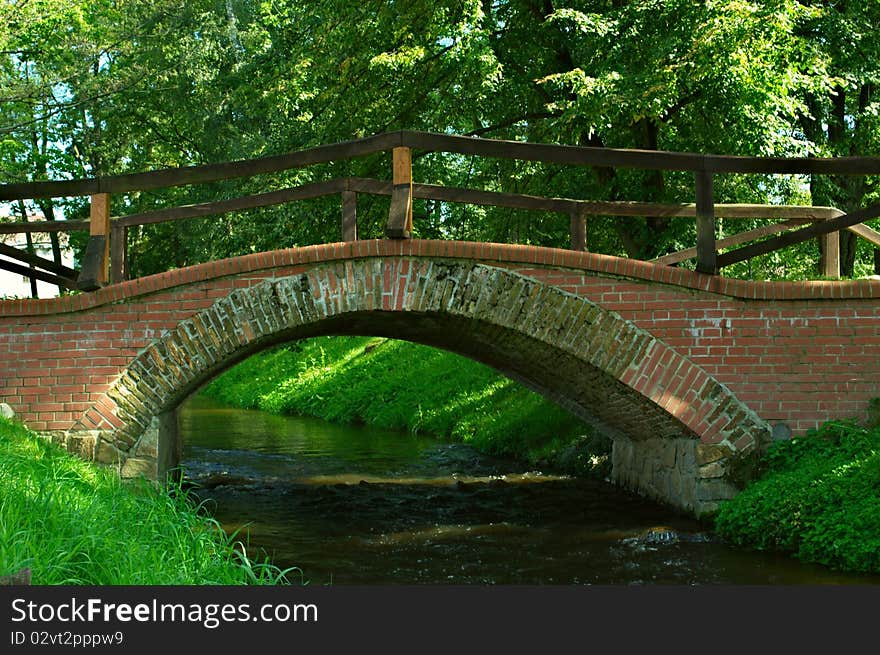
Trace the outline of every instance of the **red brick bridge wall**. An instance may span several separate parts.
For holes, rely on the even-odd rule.
[[[691,271],[601,255],[535,247],[464,242],[384,240],[325,245],[250,255],[173,271],[108,287],[93,293],[48,300],[0,301],[0,395],[32,429],[53,434],[73,451],[107,462],[156,458],[159,445],[122,443],[101,455],[100,431],[131,431],[111,392],[121,375],[144,350],[237,289],[251,289],[264,282],[300,275],[332,263],[382,260],[384,278],[375,309],[403,313],[406,285],[419,262],[465,262],[513,272],[540,283],[527,294],[548,286],[573,294],[601,308],[607,326],[588,337],[594,341],[609,337],[600,350],[616,351],[628,326],[635,326],[627,362],[600,364],[635,393],[616,403],[615,412],[662,416],[644,424],[667,438],[661,448],[633,448],[624,433],[614,455],[618,482],[690,509],[712,506],[714,491],[682,490],[659,469],[696,467],[706,489],[728,472],[717,464],[725,458],[707,447],[721,443],[731,451],[750,452],[766,439],[770,427],[782,422],[797,435],[827,419],[863,416],[870,399],[880,396],[880,280],[756,283],[701,275]],[[479,358],[492,345],[491,330],[472,321],[446,344],[440,335],[448,332],[441,321],[434,331],[386,321],[372,331],[440,345]],[[553,364],[533,374],[509,352],[498,351],[483,359],[589,418],[604,419],[572,399],[566,388],[552,386]],[[291,336],[371,331],[370,321],[347,324],[329,323]],[[214,373],[273,341],[265,338],[227,358]],[[671,449],[664,418],[674,417],[681,437]],[[746,436],[721,429],[747,418],[752,427]],[[466,341],[483,330],[486,343],[469,351]],[[352,280],[340,294],[361,293]],[[560,301],[558,295],[542,297],[541,304]],[[661,344],[647,348],[645,334]],[[339,284],[345,286],[345,269],[340,269]],[[725,405],[714,399],[722,389]]]

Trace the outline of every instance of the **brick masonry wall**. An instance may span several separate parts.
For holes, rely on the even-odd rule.
[[[735,395],[770,424],[785,422],[796,436],[830,418],[863,417],[869,400],[880,395],[880,302],[874,294],[878,293],[877,281],[805,283],[796,295],[792,286],[776,283],[778,296],[765,299],[739,298],[688,288],[654,284],[646,280],[619,279],[613,284],[590,273],[560,272],[518,267],[518,271],[527,275],[535,274],[563,289],[585,297],[635,323],[696,364],[733,391]],[[830,285],[848,285],[860,295],[845,297],[825,297]]]
[[[411,312],[413,271],[428,261],[482,262],[542,282],[529,293],[539,293],[543,284],[573,294],[602,309],[606,328],[589,334],[573,331],[571,323],[588,315],[569,316],[577,305],[532,317],[539,338],[552,344],[554,326],[567,322],[568,351],[581,347],[580,357],[608,357],[593,364],[623,385],[622,391],[591,375],[553,351],[535,352],[532,362],[515,360],[537,333],[518,343],[515,330],[506,336],[507,350],[495,344],[503,327],[476,324],[472,315],[467,325],[423,327],[376,322],[374,328],[391,337],[399,330],[416,330],[408,336],[430,343],[454,338],[454,342],[439,344],[477,357],[491,349],[488,361],[611,431],[628,432],[643,440],[678,432],[737,451],[749,450],[756,441],[747,435],[732,435],[732,425],[742,421],[786,422],[797,435],[826,419],[860,415],[871,398],[879,396],[877,371],[880,360],[880,281],[755,283],[705,276],[689,271],[587,253],[509,245],[421,241],[362,241],[251,255],[192,267],[115,285],[90,294],[39,301],[0,301],[0,401],[9,403],[29,426],[44,432],[75,431],[79,436],[73,450],[99,449],[101,431],[125,433],[129,425],[107,393],[122,371],[151,344],[168,337],[179,324],[238,290],[249,289],[263,282],[305,275],[311,289],[323,288],[330,316],[366,297],[374,298],[372,309],[391,314]],[[272,340],[248,322],[238,323],[234,315],[224,317],[226,330],[237,345],[208,372],[212,374]],[[380,278],[357,277],[354,262],[384,261]],[[316,332],[371,331],[371,322],[326,326]],[[618,352],[627,325],[638,329],[631,348]],[[339,264],[332,275],[317,279],[315,269],[330,263]],[[567,387],[553,381],[567,365],[572,370]],[[553,294],[536,299],[535,308],[547,303]],[[604,398],[596,395],[596,387],[610,389]],[[589,404],[603,405],[603,411],[591,411]],[[429,285],[443,287],[436,278]]]

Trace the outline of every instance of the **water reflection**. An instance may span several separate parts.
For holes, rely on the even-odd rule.
[[[496,584],[880,584],[880,578],[843,575],[783,557],[736,551],[708,540],[705,525],[603,483],[541,473],[520,464],[479,455],[469,447],[418,436],[226,408],[197,397],[181,411],[186,475],[197,484],[226,531],[241,530],[253,554],[267,553],[276,565],[300,567],[311,584],[411,584],[415,583]],[[660,526],[681,535],[683,539],[651,540],[646,531]]]

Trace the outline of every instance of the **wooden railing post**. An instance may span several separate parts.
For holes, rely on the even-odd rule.
[[[586,228],[586,214],[583,207],[579,206],[570,212],[570,229],[571,249],[577,251],[587,251]]]
[[[699,272],[714,275],[718,274],[717,257],[717,251],[715,235],[715,222],[713,188],[713,178],[711,173],[706,171],[697,171],[695,175],[696,191],[696,211],[697,253],[696,270]]]
[[[91,195],[90,212],[90,237],[99,236],[104,236],[104,246],[101,264],[99,269],[98,282],[103,283],[108,282],[109,272],[110,240],[110,195],[106,193]]]
[[[388,224],[386,228],[386,237],[391,238],[410,238],[412,233],[412,202],[413,196],[411,162],[411,149],[407,147],[394,147],[393,152],[393,185]]]
[[[127,247],[127,236],[128,228],[124,225],[113,223],[110,230],[110,282],[117,283],[126,280],[128,276]]]
[[[77,288],[84,291],[94,291],[107,283],[110,275],[110,195],[106,193],[100,193],[90,196],[90,220],[89,224],[90,236],[83,259],[82,270],[77,281]]]
[[[342,191],[342,241],[357,241],[357,194],[353,191]]]
[[[840,278],[840,232],[836,231],[824,235],[820,237],[822,241],[822,273],[824,277],[835,279]]]

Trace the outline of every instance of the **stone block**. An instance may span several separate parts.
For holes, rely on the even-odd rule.
[[[667,443],[662,444],[662,450],[661,454],[663,466],[666,470],[672,470],[675,468],[676,460],[676,441],[670,441]]]
[[[95,461],[101,464],[105,464],[109,465],[114,464],[118,464],[125,456],[113,445],[101,437],[98,442],[95,452]]]
[[[726,462],[721,460],[719,460],[699,467],[699,477],[702,479],[708,479],[724,477],[727,471]]]
[[[696,497],[697,501],[716,501],[730,499],[737,495],[738,489],[731,483],[721,478],[713,479],[702,479],[697,482],[696,487]]]
[[[729,456],[730,452],[726,449],[716,445],[700,443],[696,445],[695,456],[696,464],[700,466],[720,460]]]
[[[682,483],[679,496],[681,503],[681,507],[689,512],[694,509],[696,505],[696,480],[692,478],[680,478]]]
[[[125,479],[144,477],[151,480],[155,480],[157,475],[156,470],[156,461],[152,459],[132,457],[126,460],[123,465],[121,471],[121,477]]]
[[[67,451],[89,461],[94,460],[96,455],[96,447],[100,438],[100,431],[94,430],[85,430],[81,431],[72,431],[68,433]]]
[[[154,429],[148,429],[140,438],[133,449],[135,456],[140,457],[145,457],[154,459],[158,457],[158,430]]]

